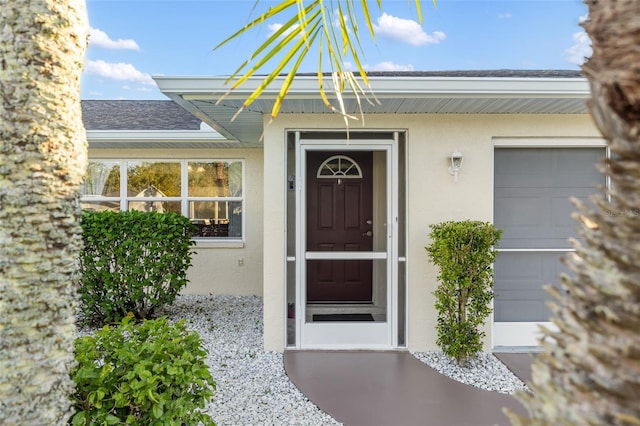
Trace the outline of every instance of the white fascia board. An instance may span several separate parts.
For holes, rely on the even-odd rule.
[[[562,148],[585,147],[607,147],[607,141],[600,137],[494,137],[492,140],[495,148],[544,148],[549,147]]]
[[[133,142],[165,142],[170,141],[175,142],[179,141],[190,142],[201,142],[240,143],[236,140],[232,140],[226,139],[217,132],[196,130],[188,131],[156,130],[86,130],[87,141],[94,142],[112,141]]]
[[[473,78],[455,77],[412,77],[404,76],[382,77],[369,77],[370,86],[377,97],[444,97],[541,97],[588,98],[590,91],[589,84],[586,78],[559,78],[477,77]],[[249,79],[240,87],[228,93],[230,87],[226,82],[226,77],[163,77],[153,77],[161,91],[170,97],[178,95],[186,100],[205,99],[216,99],[226,94],[229,99],[245,98],[262,83],[262,78],[254,77]],[[317,77],[313,76],[298,76],[294,81],[287,96],[288,99],[319,97]],[[262,94],[261,99],[271,99],[277,96],[284,77],[278,77]],[[325,84],[327,95],[332,95],[329,87]]]

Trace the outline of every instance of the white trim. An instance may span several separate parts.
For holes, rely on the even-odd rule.
[[[388,324],[384,322],[338,323],[325,322],[319,323],[313,323],[309,322],[304,324],[304,338],[305,340],[304,349],[336,349],[347,350],[370,349],[391,349],[388,343],[380,343],[386,341],[388,337]],[[326,341],[328,335],[331,341]]]
[[[538,97],[589,98],[590,92],[588,80],[584,78],[486,77],[369,76],[369,81],[378,98],[391,97],[417,98],[432,97],[485,97],[489,96],[504,97]],[[227,77],[167,76],[152,76],[162,93],[177,96],[187,101],[193,100],[218,98],[226,94],[228,99],[244,99],[263,83],[263,77],[251,77],[241,86],[230,92]],[[297,76],[288,92],[287,99],[297,99],[318,98],[318,81],[316,76]],[[277,77],[272,85],[266,88],[260,99],[274,99],[278,96],[280,88],[285,77]],[[346,91],[343,95],[346,99],[354,97]],[[328,90],[327,94],[330,98],[333,94]]]
[[[244,248],[245,244],[242,240],[229,238],[229,239],[218,238],[218,239],[202,237],[198,237],[191,239],[197,243],[196,244],[195,249],[208,249],[231,248]]]
[[[386,322],[346,323],[306,323],[306,261],[296,262],[296,348],[313,349],[392,349],[397,347],[397,258],[397,219],[398,210],[397,176],[398,171],[397,160],[397,135],[395,139],[347,140],[332,139],[328,141],[316,140],[304,140],[300,138],[300,132],[296,132],[296,177],[296,204],[296,258],[305,259],[378,259],[386,260]],[[306,245],[306,152],[315,150],[330,151],[381,151],[386,153],[386,177],[387,195],[386,222],[392,225],[386,227],[387,247],[386,252],[306,252]]]
[[[543,336],[540,330],[540,325],[557,332],[558,328],[553,322],[493,322],[492,347],[509,346],[539,346],[541,337]]]
[[[568,148],[591,147],[606,147],[606,140],[598,137],[584,137],[580,138],[560,137],[496,137],[492,138],[494,148]]]
[[[240,144],[237,140],[230,140],[225,138],[219,133],[215,131],[211,131],[195,130],[191,131],[183,130],[178,131],[172,130],[87,130],[86,134],[88,141],[111,141],[115,140],[122,141],[134,141],[138,142],[145,141],[149,142],[156,141],[176,141],[180,140],[189,141],[218,141],[227,143],[232,142]]]
[[[324,161],[319,167],[316,174],[316,178],[321,179],[339,178],[354,179],[362,179],[362,171],[358,163],[351,158],[347,156],[343,155],[336,155]],[[348,160],[356,169],[358,175],[348,175],[341,171],[336,171],[331,168],[328,163],[333,160]],[[330,175],[325,175],[321,172],[326,169],[333,173]]]

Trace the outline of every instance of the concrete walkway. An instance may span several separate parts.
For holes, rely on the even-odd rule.
[[[340,351],[287,351],[284,355],[285,370],[293,383],[313,402],[321,409],[346,426],[491,426],[511,425],[503,411],[503,407],[524,415],[527,411],[514,397],[480,389],[457,382],[439,373],[406,352]]]

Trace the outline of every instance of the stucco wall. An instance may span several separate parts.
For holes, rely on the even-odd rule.
[[[182,149],[178,150],[140,149],[93,149],[89,148],[89,159],[241,159],[245,161],[244,181],[245,201],[245,234],[243,243],[228,243],[222,242],[200,243],[195,247],[196,253],[193,258],[193,264],[188,273],[189,283],[183,292],[194,294],[211,294],[262,295],[263,245],[263,151],[259,149],[208,149],[192,150]]]
[[[436,350],[436,315],[432,293],[437,285],[435,267],[429,263],[424,248],[428,243],[429,225],[448,220],[474,219],[488,221],[493,221],[493,137],[520,138],[596,137],[600,136],[588,115],[417,115],[367,116],[364,128],[407,131],[407,171],[408,175],[407,202],[407,235],[408,336],[407,340],[410,351]],[[281,114],[265,132],[265,161],[270,171],[265,177],[264,196],[270,203],[265,209],[269,225],[265,232],[264,260],[265,332],[265,349],[270,350],[284,350],[285,240],[285,168],[275,166],[284,162],[286,145],[284,139],[287,130],[343,129],[343,123],[338,116]],[[465,154],[463,167],[456,183],[448,171],[448,157],[455,149]],[[491,322],[486,327],[485,349],[491,348]],[[360,130],[360,125],[354,125],[354,130]]]

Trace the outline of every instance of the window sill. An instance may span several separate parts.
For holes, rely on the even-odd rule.
[[[195,249],[208,249],[231,248],[244,248],[244,241],[235,239],[228,240],[220,239],[211,239],[199,238],[195,238],[192,240],[196,242]]]

